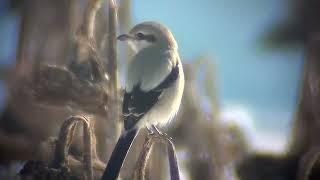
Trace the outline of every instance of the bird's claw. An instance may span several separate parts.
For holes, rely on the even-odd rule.
[[[155,131],[152,131],[152,133],[156,133],[158,136],[168,140],[170,141],[174,140],[166,133],[162,132],[154,125],[152,125],[152,126]]]
[[[151,129],[149,129],[151,128],[147,126],[148,135],[150,136],[155,134],[153,130]]]

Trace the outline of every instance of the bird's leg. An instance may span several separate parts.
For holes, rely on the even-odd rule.
[[[173,139],[168,135],[167,134],[162,132],[154,125],[152,125],[152,127],[158,135],[163,137],[169,140],[170,141]]]
[[[154,135],[154,131],[148,126],[146,126],[148,133],[148,135]]]
[[[154,125],[150,126],[158,133],[156,134],[162,135],[163,133]]]

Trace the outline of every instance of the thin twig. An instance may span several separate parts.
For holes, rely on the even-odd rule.
[[[147,135],[145,139],[145,140],[142,151],[140,152],[138,160],[136,165],[135,168],[134,172],[133,177],[134,180],[144,180],[145,178],[145,172],[148,160],[152,151],[152,148],[155,141],[153,139],[151,135]]]
[[[51,165],[51,167],[56,168],[63,167],[67,167],[68,165],[68,151],[71,144],[74,133],[75,132],[76,122],[73,117],[70,117],[64,122],[61,128],[55,151],[55,155],[53,161]]]

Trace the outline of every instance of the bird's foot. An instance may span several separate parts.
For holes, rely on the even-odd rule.
[[[172,141],[172,139],[169,135],[165,133],[160,131],[155,125],[152,125],[152,128],[155,130],[151,132],[154,133],[155,133],[160,137],[161,137],[170,141]]]
[[[146,129],[147,127],[148,135],[150,135],[150,136],[155,134],[153,130],[149,127],[147,125]]]

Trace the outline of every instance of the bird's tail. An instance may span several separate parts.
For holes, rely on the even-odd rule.
[[[101,180],[116,180],[119,174],[121,168],[123,164],[125,158],[134,139],[137,134],[138,130],[137,129],[133,129],[129,131],[128,131],[124,134],[121,135],[115,147],[109,160],[106,168],[103,175]]]

